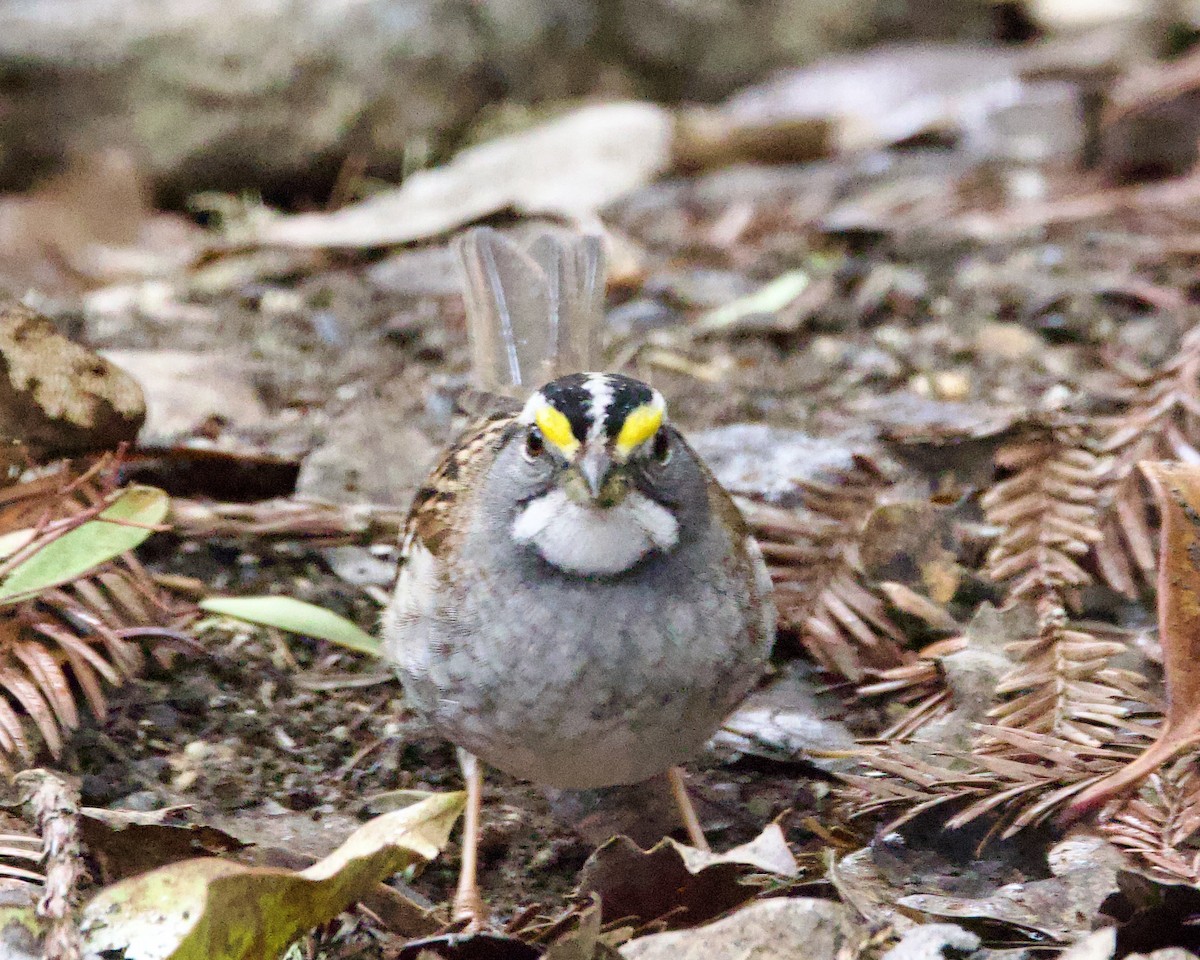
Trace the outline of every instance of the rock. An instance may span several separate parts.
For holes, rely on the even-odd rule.
[[[950,0],[937,6],[937,24],[894,21],[895,5],[882,0],[766,1],[747,17],[743,0],[618,0],[505,0],[484,5],[468,0],[257,0],[26,0],[0,6],[0,69],[5,77],[0,186],[23,186],[73,153],[117,144],[131,147],[157,185],[176,197],[202,189],[327,190],[348,154],[364,161],[372,174],[400,175],[414,148],[456,141],[485,104],[503,99],[539,104],[613,89],[664,100],[702,100],[720,97],[776,68],[808,62],[820,55],[881,36],[960,35],[981,29],[976,0]]]
[[[269,415],[253,382],[256,365],[248,359],[228,351],[148,350],[106,350],[106,355],[129,371],[146,393],[147,420],[143,439],[157,444],[178,441],[205,429],[206,424],[214,419],[234,425],[239,429],[261,427],[268,421]]]
[[[627,960],[706,960],[717,957],[752,957],[756,960],[789,960],[798,956],[812,960],[833,960],[850,947],[850,941],[864,933],[849,907],[824,900],[797,898],[766,900],[747,907],[721,920],[695,929],[655,934],[631,941],[620,948],[620,955]]]
[[[345,545],[325,548],[320,552],[334,573],[343,580],[356,586],[388,586],[395,581],[397,565],[395,559],[376,556],[367,548],[351,545]]]
[[[145,402],[137,383],[122,368],[62,335],[48,318],[24,306],[16,305],[0,310],[0,439],[22,443],[36,456],[61,456],[115,448],[122,442],[134,440],[145,417]]]
[[[1090,934],[1080,939],[1060,955],[1060,960],[1109,960],[1114,955],[1116,948],[1116,929],[1112,927],[1105,927]]]
[[[1037,334],[1018,323],[993,321],[982,324],[975,336],[975,347],[984,356],[1006,361],[1017,361],[1031,356],[1043,345],[1043,341]]]

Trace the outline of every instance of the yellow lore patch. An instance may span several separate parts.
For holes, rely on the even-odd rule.
[[[537,409],[534,415],[534,420],[546,441],[560,450],[563,455],[569,458],[574,454],[580,445],[574,434],[569,421],[565,415],[555,408],[547,404]]]
[[[647,403],[636,408],[627,415],[616,439],[616,450],[623,458],[655,435],[661,426],[663,419],[663,410],[659,403]]]

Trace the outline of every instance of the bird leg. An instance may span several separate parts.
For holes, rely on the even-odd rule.
[[[457,754],[466,785],[467,801],[464,816],[461,865],[458,884],[454,901],[454,919],[467,921],[467,930],[473,932],[482,929],[488,918],[488,911],[480,892],[477,879],[479,838],[483,788],[483,776],[481,764],[475,756],[459,748]]]
[[[681,768],[676,766],[671,768],[667,772],[667,776],[675,802],[677,806],[691,845],[698,849],[706,851],[710,849],[694,807],[689,797]]]

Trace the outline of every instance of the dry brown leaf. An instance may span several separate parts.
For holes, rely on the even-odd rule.
[[[278,217],[254,226],[254,240],[261,244],[311,248],[391,246],[446,233],[472,221],[509,209],[529,213],[547,213],[574,219],[592,219],[599,208],[656,177],[669,165],[673,120],[668,110],[648,103],[626,102],[586,106],[533,128],[464,150],[445,166],[413,173],[401,186],[331,213],[312,213]]]
[[[746,881],[752,874],[794,877],[800,872],[777,824],[770,824],[756,840],[722,854],[696,850],[667,838],[649,850],[641,850],[628,837],[616,836],[593,853],[581,872],[579,893],[599,895],[605,924],[619,920],[643,928],[652,923],[660,929],[701,923],[753,898],[758,889]]]

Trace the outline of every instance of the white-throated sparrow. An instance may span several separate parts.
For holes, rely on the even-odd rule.
[[[555,787],[578,788],[634,783],[658,775],[694,757],[758,678],[775,636],[770,582],[757,547],[735,505],[668,419],[663,396],[643,382],[610,373],[575,373],[552,380],[520,403],[486,417],[465,431],[417,495],[407,525],[397,586],[383,626],[384,648],[400,674],[409,702],[462,751],[515,776]],[[543,359],[567,341],[587,343],[579,323],[595,324],[598,248],[541,239],[528,256],[489,230],[461,244],[470,290],[466,303],[477,325],[484,290],[500,356],[513,360],[511,380],[530,367],[511,331],[544,329]],[[481,774],[472,756],[463,757],[470,795],[458,909],[478,919],[481,908],[473,873]],[[687,816],[690,812],[677,772],[672,784]]]

